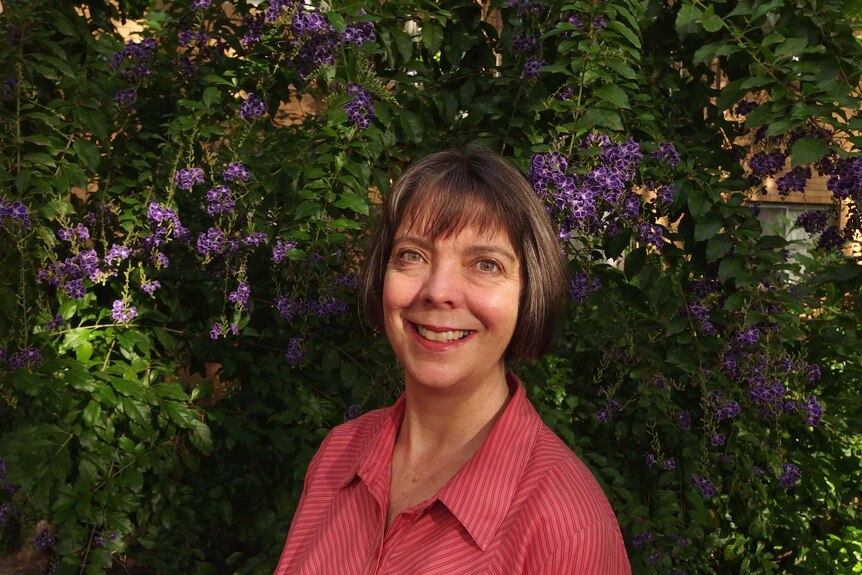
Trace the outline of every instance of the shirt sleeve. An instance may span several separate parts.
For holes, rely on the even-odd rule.
[[[631,568],[619,530],[615,522],[596,522],[578,531],[548,551],[544,557],[538,557],[535,565],[524,572],[528,575],[631,575]]]

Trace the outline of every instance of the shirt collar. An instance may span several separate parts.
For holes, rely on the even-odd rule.
[[[514,373],[507,372],[506,379],[513,396],[483,444],[464,466],[438,491],[437,498],[461,523],[482,551],[488,546],[507,514],[541,425],[541,420],[526,396],[525,388]],[[394,405],[388,409],[368,435],[368,442],[355,464],[339,483],[344,488],[359,476],[380,501],[388,499],[385,495],[388,490],[393,445],[405,411],[405,396],[403,393]]]
[[[513,393],[509,402],[484,443],[471,458],[438,493],[438,498],[462,524],[483,551],[490,542],[506,516],[533,448],[536,437],[541,426],[541,419],[526,397],[525,389],[516,375],[508,371],[506,381]]]

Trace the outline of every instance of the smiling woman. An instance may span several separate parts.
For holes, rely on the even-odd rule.
[[[403,173],[387,198],[362,276],[363,299],[370,321],[386,334],[405,373],[405,392],[393,407],[368,413],[333,430],[310,464],[304,488],[276,573],[423,575],[464,574],[627,574],[630,569],[617,522],[608,502],[589,470],[541,421],[517,377],[505,368],[506,359],[539,357],[548,346],[564,288],[564,263],[547,215],[526,180],[502,158],[482,150],[441,152],[422,159]]]

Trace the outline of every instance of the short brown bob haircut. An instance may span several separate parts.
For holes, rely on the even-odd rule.
[[[406,223],[433,241],[455,235],[469,225],[476,225],[480,232],[504,230],[519,258],[521,273],[521,290],[516,328],[505,354],[505,359],[530,359],[539,357],[547,351],[565,291],[565,265],[560,246],[548,215],[531,186],[521,173],[499,155],[483,149],[449,150],[431,154],[414,163],[399,177],[385,200],[380,220],[372,235],[365,264],[360,276],[360,300],[372,325],[384,330],[382,295],[384,278],[395,235],[400,225]]]

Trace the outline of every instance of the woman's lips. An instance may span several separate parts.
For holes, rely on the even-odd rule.
[[[413,334],[416,340],[424,347],[432,351],[443,351],[459,345],[471,338],[476,331],[432,326],[425,326],[409,322]]]

